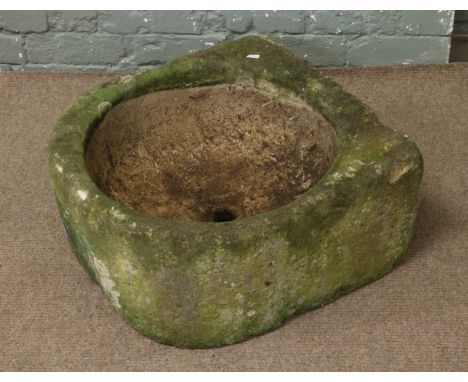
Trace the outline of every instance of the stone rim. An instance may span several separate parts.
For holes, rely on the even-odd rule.
[[[97,86],[78,98],[67,108],[54,129],[49,145],[49,166],[55,186],[60,188],[60,178],[56,174],[61,167],[69,176],[79,179],[77,192],[83,200],[92,200],[101,199],[105,201],[104,206],[113,209],[116,216],[124,215],[137,223],[151,227],[155,224],[173,225],[180,229],[186,225],[191,228],[195,225],[209,225],[210,229],[216,229],[212,222],[182,222],[155,216],[149,216],[132,209],[109,197],[98,188],[87,172],[84,160],[87,141],[92,132],[102,120],[108,110],[119,103],[152,91],[211,85],[226,83],[234,83],[240,79],[253,79],[256,74],[256,68],[250,72],[238,73],[228,72],[220,78],[200,78],[196,81],[179,83],[171,87],[158,85],[158,79],[164,78],[168,69],[185,60],[197,62],[200,57],[216,55],[220,46],[185,56],[168,64],[164,67],[132,75],[123,76],[116,80]],[[325,202],[321,196],[330,194],[324,193],[330,183],[337,184],[347,180],[339,175],[342,160],[350,151],[349,142],[352,138],[354,127],[348,130],[341,126],[337,126],[336,121],[329,120],[337,135],[337,155],[331,166],[315,185],[299,195],[292,201],[275,209],[222,224],[262,225],[265,218],[276,219],[289,210],[294,213],[298,213],[302,206],[309,204],[316,199]],[[252,43],[251,51],[266,50],[274,47],[299,63],[307,66],[308,73],[314,81],[318,91],[322,90],[325,86],[329,86],[343,95],[350,96],[331,81],[323,77],[311,65],[296,57],[288,50],[264,37],[248,36],[238,41]],[[375,115],[359,101],[355,99],[352,106],[362,108],[362,113],[371,118],[366,122],[385,136],[392,132],[379,124]],[[226,42],[234,47],[230,58],[239,59],[239,53],[243,54],[242,50],[236,51],[235,46],[238,42]],[[257,62],[257,52],[244,55],[246,62]],[[401,142],[401,134],[394,132],[391,136]],[[360,143],[368,144],[368,140],[358,136]],[[309,106],[323,115],[318,109],[306,99]],[[70,169],[69,163],[80,164]],[[139,79],[143,79],[143,85],[139,84]],[[145,77],[151,77],[148,84]],[[378,136],[370,141],[378,140]],[[356,132],[354,138],[360,133]]]

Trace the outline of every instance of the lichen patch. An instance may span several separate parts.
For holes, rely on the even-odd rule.
[[[99,116],[101,117],[103,115],[109,110],[111,109],[112,105],[110,102],[104,101],[106,102],[101,102],[97,107]]]
[[[88,196],[89,192],[86,190],[77,190],[77,193],[80,199],[84,201],[85,200],[89,197]]]
[[[392,185],[398,182],[402,177],[413,169],[413,165],[414,164],[410,163],[402,167],[395,168],[390,174],[388,180],[388,182]]]
[[[250,317],[254,316],[256,313],[256,311],[254,310],[250,310],[247,312],[247,316]]]
[[[108,270],[104,263],[93,255],[90,256],[91,264],[90,264],[95,272],[97,278],[99,283],[104,291],[109,297],[113,305],[117,308],[121,308],[119,300],[120,294],[117,290],[113,290],[116,284],[112,279]]]
[[[134,76],[132,75],[125,75],[120,77],[120,82],[125,84],[129,84],[133,82],[134,82]]]

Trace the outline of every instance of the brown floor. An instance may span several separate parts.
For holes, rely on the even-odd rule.
[[[324,72],[373,107],[383,122],[408,134],[419,146],[425,158],[425,172],[421,193],[422,198],[414,239],[408,254],[390,275],[320,309],[293,318],[278,330],[240,344],[212,350],[183,350],[161,345],[138,334],[118,316],[98,288],[88,277],[72,255],[52,197],[46,165],[46,145],[53,125],[66,105],[77,95],[94,84],[110,79],[112,75],[92,74],[0,74],[0,370],[464,370],[468,370],[468,94],[468,63],[436,66],[400,66],[384,68],[328,70]]]

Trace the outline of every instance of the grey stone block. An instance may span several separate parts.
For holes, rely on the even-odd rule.
[[[36,11],[0,11],[0,29],[3,29],[14,32],[42,32],[47,31],[48,28],[46,11],[38,10]]]
[[[402,11],[386,10],[375,10],[371,11],[364,11],[363,16],[363,20],[366,24],[366,34],[386,34],[390,35],[397,34],[401,31],[402,15]]]
[[[21,36],[5,35],[0,35],[0,63],[5,64],[21,64],[25,62],[25,55],[24,50],[22,46],[23,40]]]
[[[344,66],[346,63],[346,41],[344,37],[340,36],[329,36],[305,35],[303,36],[292,36],[274,37],[273,39],[283,44],[312,63],[317,66]]]
[[[420,10],[416,11],[403,11],[403,16],[402,20],[404,33],[410,35],[450,35],[453,27],[454,11],[429,11]]]
[[[195,11],[170,11],[160,10],[158,11],[151,11],[150,16],[151,27],[150,28],[151,32],[160,33],[189,34],[202,34],[202,13]]]
[[[137,36],[134,42],[134,60],[137,65],[149,65],[160,64],[190,52],[205,48],[208,48],[220,42],[225,38],[224,34],[214,34],[212,35],[206,35],[198,37],[190,37],[169,39],[159,35],[147,35]]]
[[[221,11],[203,11],[203,14],[201,16],[203,33],[217,33],[219,32],[226,33],[225,21],[225,17],[222,15]]]
[[[14,71],[39,72],[107,72],[111,71],[108,66],[102,65],[101,66],[95,65],[80,65],[58,64],[27,64],[21,67],[21,69],[13,68]]]
[[[3,64],[0,64],[0,72],[5,72],[12,71],[12,66]]]
[[[240,11],[223,11],[222,13],[226,20],[226,28],[233,32],[240,33],[244,33],[248,31],[252,26],[252,12],[239,10]]]
[[[362,37],[351,42],[351,46],[348,52],[348,60],[351,66],[367,66],[397,64],[411,64],[416,63],[420,64],[429,63],[444,63],[448,62],[450,43],[450,37],[421,37],[403,36],[399,37],[375,36],[369,37]]]
[[[26,49],[30,63],[49,64],[47,63],[62,64],[89,65],[112,65],[117,64],[126,53],[123,41],[121,37],[113,35],[87,34],[72,34],[60,33],[58,34],[48,33],[42,34],[30,35],[26,37]]]
[[[306,14],[306,22],[307,26],[306,30],[308,33],[319,34],[365,34],[367,26],[363,11],[323,11],[310,11],[310,13]]]
[[[101,13],[101,21],[103,30],[110,33],[123,34],[147,33],[150,29],[150,24],[151,20],[149,12],[145,11],[105,11]]]
[[[255,11],[254,14],[253,23],[256,30],[261,33],[266,33],[281,32],[295,34],[304,33],[305,30],[304,17],[303,11]]]
[[[48,22],[51,31],[65,31],[88,32],[95,32],[97,29],[97,11],[91,10],[81,10],[77,11],[73,10],[74,11],[48,11]]]

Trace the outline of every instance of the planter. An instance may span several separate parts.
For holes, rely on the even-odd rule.
[[[250,36],[185,56],[158,69],[124,77],[97,87],[75,100],[58,121],[49,143],[49,166],[59,210],[76,257],[125,319],[138,331],[160,342],[181,347],[213,347],[238,342],[278,327],[288,316],[321,306],[352,290],[385,275],[408,247],[415,219],[418,190],[422,174],[422,157],[415,144],[399,133],[383,126],[371,110],[307,63],[284,48],[263,37]]]

